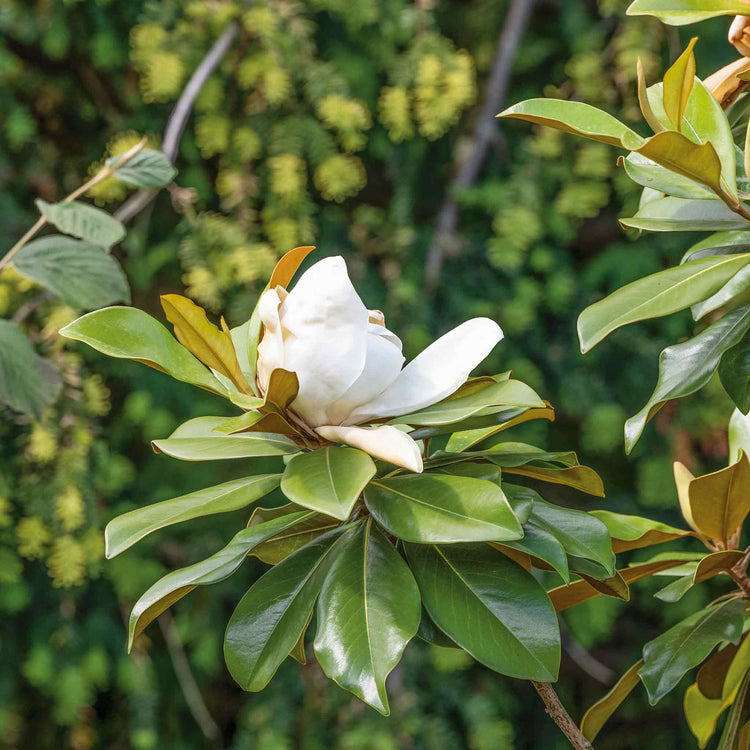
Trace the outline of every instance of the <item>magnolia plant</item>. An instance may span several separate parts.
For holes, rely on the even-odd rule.
[[[436,644],[464,649],[479,662],[503,674],[544,684],[558,679],[560,640],[555,603],[559,593],[548,592],[533,567],[565,589],[573,576],[591,582],[592,590],[610,593],[615,561],[607,518],[552,504],[522,482],[565,485],[602,497],[602,481],[571,452],[549,452],[525,443],[497,441],[503,431],[528,419],[553,419],[553,409],[530,388],[507,373],[473,378],[467,377],[503,337],[498,325],[484,317],[468,321],[436,341],[405,367],[399,338],[386,328],[383,313],[367,309],[353,288],[342,257],[326,258],[311,266],[289,290],[291,279],[311,247],[293,249],[281,259],[249,322],[230,330],[222,318],[220,329],[191,300],[172,294],[162,298],[165,315],[175,328],[176,341],[159,322],[137,309],[115,306],[84,315],[61,331],[109,355],[139,361],[224,397],[242,411],[238,416],[193,418],[153,445],[156,451],[188,462],[235,458],[247,467],[243,477],[126,513],[106,527],[106,557],[113,558],[150,533],[179,522],[249,507],[279,488],[287,503],[255,506],[244,527],[217,554],[159,579],[134,605],[129,624],[129,647],[154,618],[197,586],[217,582],[236,572],[249,554],[273,566],[248,589],[228,623],[224,644],[225,662],[236,681],[246,690],[262,690],[288,655],[304,662],[306,632],[316,611],[315,655],[326,675],[384,714],[389,712],[385,681],[414,635]],[[246,460],[262,456],[278,459],[278,472],[258,475]]]

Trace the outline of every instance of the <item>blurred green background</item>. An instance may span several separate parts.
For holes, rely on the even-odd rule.
[[[614,149],[516,123],[501,123],[474,184],[456,191],[452,179],[475,147],[475,130],[509,0],[182,0],[1,0],[0,5],[0,229],[3,252],[34,222],[33,199],[57,200],[82,183],[104,159],[147,136],[157,148],[173,105],[208,48],[231,22],[240,28],[232,47],[201,92],[179,147],[177,184],[133,220],[119,254],[130,280],[135,304],[160,317],[158,295],[182,291],[233,325],[247,319],[277,257],[296,244],[317,244],[322,254],[343,254],[367,307],[383,309],[411,357],[440,333],[472,316],[487,315],[499,321],[507,336],[485,364],[487,373],[511,369],[557,407],[557,421],[515,427],[513,439],[532,439],[553,449],[572,448],[605,478],[607,509],[647,515],[680,525],[670,463],[676,457],[697,470],[718,468],[726,459],[725,425],[732,407],[719,386],[661,411],[630,458],[622,452],[622,422],[641,407],[654,387],[659,350],[691,332],[689,313],[622,329],[584,358],[578,351],[574,321],[584,306],[629,281],[677,261],[691,240],[685,236],[626,236],[615,219],[634,211],[639,193],[616,165]],[[567,747],[529,684],[500,677],[453,651],[414,641],[389,682],[393,715],[382,718],[327,680],[313,660],[305,668],[288,659],[265,693],[244,695],[227,674],[221,654],[223,631],[234,605],[263,567],[253,559],[224,584],[197,590],[150,628],[129,658],[124,623],[134,599],[167,570],[207,557],[246,521],[242,511],[159,532],[113,561],[104,561],[102,530],[108,519],[129,509],[229,479],[243,471],[241,464],[184,464],[153,454],[148,444],[188,418],[227,409],[223,401],[135,364],[106,358],[55,335],[78,312],[47,299],[24,322],[38,349],[53,357],[65,376],[64,396],[40,423],[0,412],[0,745],[16,748],[373,748],[555,749]],[[543,95],[579,98],[636,122],[635,63],[639,54],[651,82],[689,37],[650,19],[626,19],[624,0],[536,0],[515,58],[506,103]],[[651,598],[659,581],[639,583],[629,604],[601,598],[565,613],[561,697],[576,720],[637,657],[642,644],[710,598],[712,583],[669,606]],[[680,690],[650,710],[642,690],[630,698],[597,742],[597,748],[694,748],[682,718]],[[424,266],[446,196],[459,205],[458,232],[441,239],[447,255],[434,293],[424,284]],[[724,40],[726,20],[699,27],[698,74],[705,75],[736,56]],[[40,291],[8,270],[0,275],[0,316],[8,318]],[[129,195],[126,186],[108,180],[89,197],[112,211]],[[593,510],[590,500],[565,497]]]

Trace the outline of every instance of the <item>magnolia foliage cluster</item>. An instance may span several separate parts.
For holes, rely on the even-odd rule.
[[[686,719],[701,748],[709,742],[723,713],[729,710],[718,746],[725,750],[750,744],[748,687],[750,683],[750,642],[744,638],[750,584],[746,574],[750,550],[741,548],[742,527],[750,508],[750,464],[747,457],[750,404],[750,305],[746,304],[750,278],[748,182],[750,171],[750,120],[748,19],[739,15],[730,28],[729,39],[743,56],[702,81],[695,76],[694,37],[660,82],[649,86],[639,59],[637,68],[639,109],[654,134],[644,137],[609,114],[581,102],[538,98],[511,106],[499,116],[521,119],[624,149],[630,153],[618,160],[628,177],[643,188],[637,214],[621,221],[622,226],[657,232],[688,231],[714,232],[687,249],[679,265],[633,282],[584,310],[577,323],[581,349],[585,353],[621,326],[689,309],[700,330],[693,338],[666,348],[660,355],[658,382],[645,407],[625,423],[625,446],[630,452],[648,423],[667,401],[694,394],[717,375],[736,408],[730,424],[730,457],[727,469],[696,478],[680,461],[673,467],[683,518],[710,552],[684,557],[663,574],[677,578],[655,595],[666,602],[676,602],[694,585],[723,572],[738,586],[644,646],[643,657],[584,718],[581,728],[590,740],[639,681],[643,683],[653,704],[666,695],[689,669],[704,664],[683,698]],[[636,0],[629,8],[630,15],[653,15],[678,26],[716,16],[747,12],[744,2]],[[667,553],[653,560],[658,565],[668,561]]]

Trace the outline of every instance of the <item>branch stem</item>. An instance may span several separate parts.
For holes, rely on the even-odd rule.
[[[584,736],[563,706],[552,685],[547,682],[539,682],[531,680],[532,684],[546,706],[546,711],[576,750],[593,750],[593,745]]]
[[[139,143],[123,154],[114,167],[104,167],[93,177],[63,199],[62,203],[72,202],[85,193],[92,187],[113,175],[119,168],[129,161],[145,147],[147,140],[145,136]],[[9,266],[12,259],[22,247],[40,231],[48,223],[46,216],[40,216],[37,220],[11,248],[0,261],[0,271]]]

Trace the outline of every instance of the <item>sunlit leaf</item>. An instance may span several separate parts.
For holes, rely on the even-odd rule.
[[[122,159],[121,155],[112,156],[106,160],[105,165],[110,168],[116,168],[115,178],[126,183],[142,189],[155,189],[167,185],[177,175],[177,170],[162,152],[157,150],[144,148],[122,165],[117,166]]]
[[[697,200],[666,196],[641,206],[635,216],[628,218],[621,218],[620,222],[623,226],[650,231],[662,232],[681,231],[715,231],[748,229],[747,221],[728,207],[725,203],[714,200]]]
[[[376,472],[375,464],[369,455],[360,450],[349,447],[329,446],[306,453],[301,453],[290,460],[285,469],[281,482],[281,489],[288,499],[300,506],[321,512],[344,521],[348,517],[365,487]]]
[[[680,131],[687,102],[693,87],[696,67],[693,49],[698,37],[693,37],[687,47],[665,74],[663,81],[663,101],[664,109],[674,128]]]
[[[89,313],[72,322],[59,332],[63,336],[80,341],[109,356],[137,361],[148,365],[175,378],[224,395],[226,390],[206,367],[197,360],[191,353],[175,340],[159,322],[140,309],[125,307],[111,307]]]
[[[612,548],[615,553],[661,544],[690,534],[690,531],[680,529],[649,519],[637,516],[620,514],[604,510],[594,510],[589,513],[604,523],[608,530],[612,539]]]
[[[586,353],[614,330],[630,323],[671,314],[702,300],[719,290],[735,273],[750,262],[750,253],[730,256],[709,257],[667,269],[635,281],[621,288],[604,299],[591,305],[582,312],[578,320],[578,331],[582,352]]]
[[[633,16],[644,15],[653,15],[665,23],[673,25],[683,25],[690,24],[717,16],[744,14],[748,11],[746,0],[633,0],[626,13]]]

